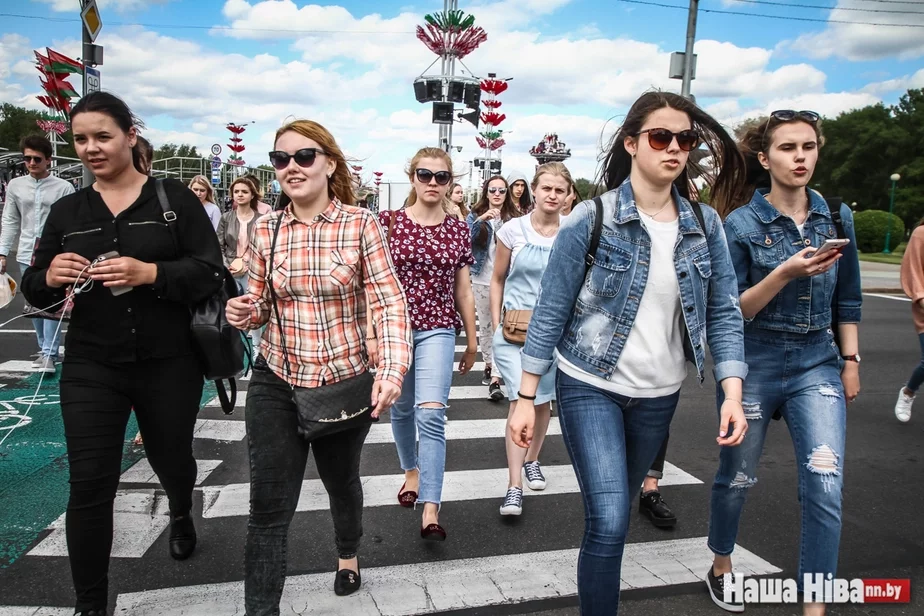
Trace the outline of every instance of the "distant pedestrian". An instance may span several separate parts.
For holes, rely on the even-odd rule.
[[[218,206],[214,203],[214,195],[212,187],[207,178],[201,175],[197,175],[189,182],[189,187],[197,196],[205,209],[216,232],[221,219],[222,213]]]
[[[902,422],[910,421],[913,403],[917,392],[924,381],[924,218],[914,230],[909,240],[902,260],[901,273],[901,281],[904,292],[912,301],[912,313],[915,327],[918,335],[922,356],[921,361],[912,373],[905,387],[901,389],[894,411],[896,418]]]
[[[73,186],[68,182],[50,174],[52,147],[48,139],[43,136],[33,135],[24,138],[19,145],[29,174],[15,178],[9,182],[0,231],[0,274],[6,273],[8,257],[18,234],[19,240],[16,255],[22,277],[31,263],[34,248],[41,235],[52,205],[60,199],[75,192]],[[59,355],[61,332],[61,322],[55,320],[35,318],[31,321],[35,330],[39,348],[39,355],[32,365],[33,369],[50,374],[57,372],[55,365]]]

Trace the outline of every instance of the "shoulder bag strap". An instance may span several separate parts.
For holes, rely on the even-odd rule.
[[[274,255],[278,236],[285,210],[283,210],[278,213],[277,221],[274,230],[271,246],[269,263],[267,269],[268,274],[264,282],[269,285],[273,307],[277,319],[283,351],[286,374],[291,376],[291,370],[284,330],[284,324],[278,307],[277,298],[273,284],[272,273],[275,262]]]
[[[595,261],[595,257],[599,244],[602,232],[603,206],[600,196],[592,198],[595,205],[595,212],[594,225],[588,250],[585,256],[585,277]]]
[[[693,210],[694,214],[702,229],[704,233],[708,238],[708,231],[707,231],[703,213],[702,208],[699,202],[695,201],[690,201],[691,206]]]
[[[156,179],[155,186],[159,203],[163,211],[163,216],[171,235],[174,245],[176,253],[178,257],[182,256],[176,225],[177,215],[172,209],[167,198],[164,186],[163,179]]]

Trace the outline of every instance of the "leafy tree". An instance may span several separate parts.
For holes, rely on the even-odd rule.
[[[575,184],[579,193],[583,199],[589,199],[599,195],[605,192],[605,187],[595,184],[591,181],[584,178],[579,178],[575,180]]]
[[[34,134],[45,135],[36,123],[37,120],[44,119],[48,120],[59,119],[46,113],[27,109],[8,103],[3,103],[0,107],[0,146],[14,152],[18,150],[20,141],[23,137]],[[58,145],[57,151],[60,156],[76,158],[76,153],[73,147],[73,137],[69,130],[62,137],[68,145]]]

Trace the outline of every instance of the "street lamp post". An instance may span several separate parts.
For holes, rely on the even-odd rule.
[[[889,176],[892,183],[891,192],[889,213],[889,217],[887,225],[887,232],[884,250],[883,251],[884,254],[891,254],[890,246],[892,221],[894,205],[896,184],[901,178],[897,172]]]

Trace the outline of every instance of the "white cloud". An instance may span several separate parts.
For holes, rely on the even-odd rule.
[[[22,58],[31,55],[31,50],[29,46],[29,40],[23,35],[8,33],[0,36],[0,101],[5,101],[20,105],[25,105],[30,97],[24,97],[22,85],[12,82],[13,75],[20,72],[15,68],[23,62]],[[33,70],[37,78],[38,73]],[[38,84],[38,78],[35,83]]]
[[[902,11],[902,13],[866,13],[842,9],[849,8],[870,8],[871,4],[857,0],[839,0],[829,16],[830,21],[853,22],[863,22],[881,24],[897,24],[892,26],[837,23],[830,23],[824,31],[802,35],[790,44],[793,49],[812,58],[842,57],[852,61],[866,61],[896,56],[900,59],[912,59],[924,55],[924,28],[908,26],[924,26],[924,11],[916,10],[913,4],[877,4],[876,9]]]
[[[906,75],[902,77],[878,82],[871,83],[862,88],[862,92],[879,95],[898,92],[904,93],[905,90],[916,88],[924,88],[924,69],[921,69],[912,75]]]
[[[833,118],[844,112],[874,104],[879,103],[880,99],[872,94],[861,92],[833,92],[829,93],[802,94],[788,97],[777,97],[769,100],[763,105],[750,107],[745,110],[736,110],[730,106],[726,109],[711,107],[710,110],[715,113],[715,117],[730,130],[745,120],[757,117],[765,117],[773,111],[781,109],[792,109],[796,110],[809,109],[817,112],[825,117]]]
[[[166,4],[173,0],[96,0],[105,24],[105,14],[102,12],[107,9],[113,9],[121,13],[130,10],[138,10],[143,9],[152,4]],[[80,6],[77,0],[32,0],[36,2],[49,5],[55,12],[79,12]]]

